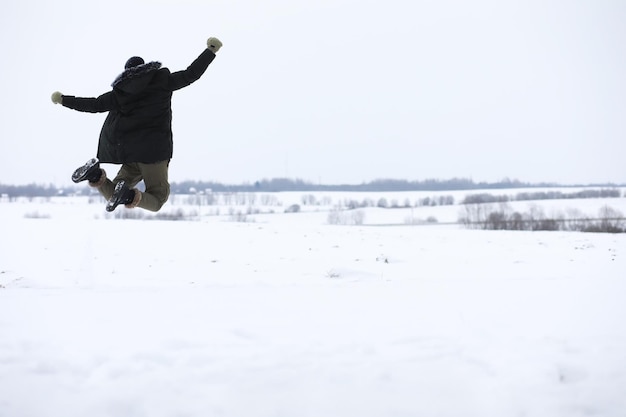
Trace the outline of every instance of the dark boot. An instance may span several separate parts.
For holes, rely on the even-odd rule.
[[[93,158],[88,161],[82,166],[76,169],[72,175],[72,182],[77,183],[87,180],[91,183],[96,183],[101,180],[102,175],[102,171],[100,168],[99,161],[97,158]]]
[[[136,195],[137,191],[134,189],[130,189],[123,180],[116,184],[113,195],[112,196],[107,203],[106,210],[110,212],[114,211],[117,206],[121,204],[127,205],[131,205],[136,199]]]

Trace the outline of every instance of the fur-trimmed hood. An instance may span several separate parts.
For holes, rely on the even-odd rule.
[[[150,81],[155,72],[161,68],[162,64],[156,61],[152,61],[144,64],[126,69],[125,71],[118,75],[111,85],[114,88],[118,88],[125,91],[132,90],[128,92],[137,91],[143,89]]]

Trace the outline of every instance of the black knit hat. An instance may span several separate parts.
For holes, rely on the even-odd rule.
[[[140,57],[136,56],[132,56],[134,57],[129,58],[126,63],[125,65],[125,69],[127,69],[141,65],[145,64],[144,63],[144,60]]]

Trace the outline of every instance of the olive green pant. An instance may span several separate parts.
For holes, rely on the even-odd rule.
[[[169,160],[159,162],[150,164],[140,163],[129,163],[123,164],[116,176],[112,181],[107,178],[103,184],[97,190],[108,200],[112,196],[116,185],[119,181],[124,180],[130,189],[134,187],[143,179],[145,186],[145,190],[142,194],[138,207],[155,212],[159,211],[168,199],[170,192],[170,185],[168,181],[168,176]]]

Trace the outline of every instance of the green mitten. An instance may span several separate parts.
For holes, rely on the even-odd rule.
[[[54,104],[62,104],[62,93],[61,93],[57,91],[52,94],[51,99]]]
[[[223,46],[222,42],[218,39],[214,37],[210,37],[207,41],[207,46],[212,52],[217,53],[217,51]]]

